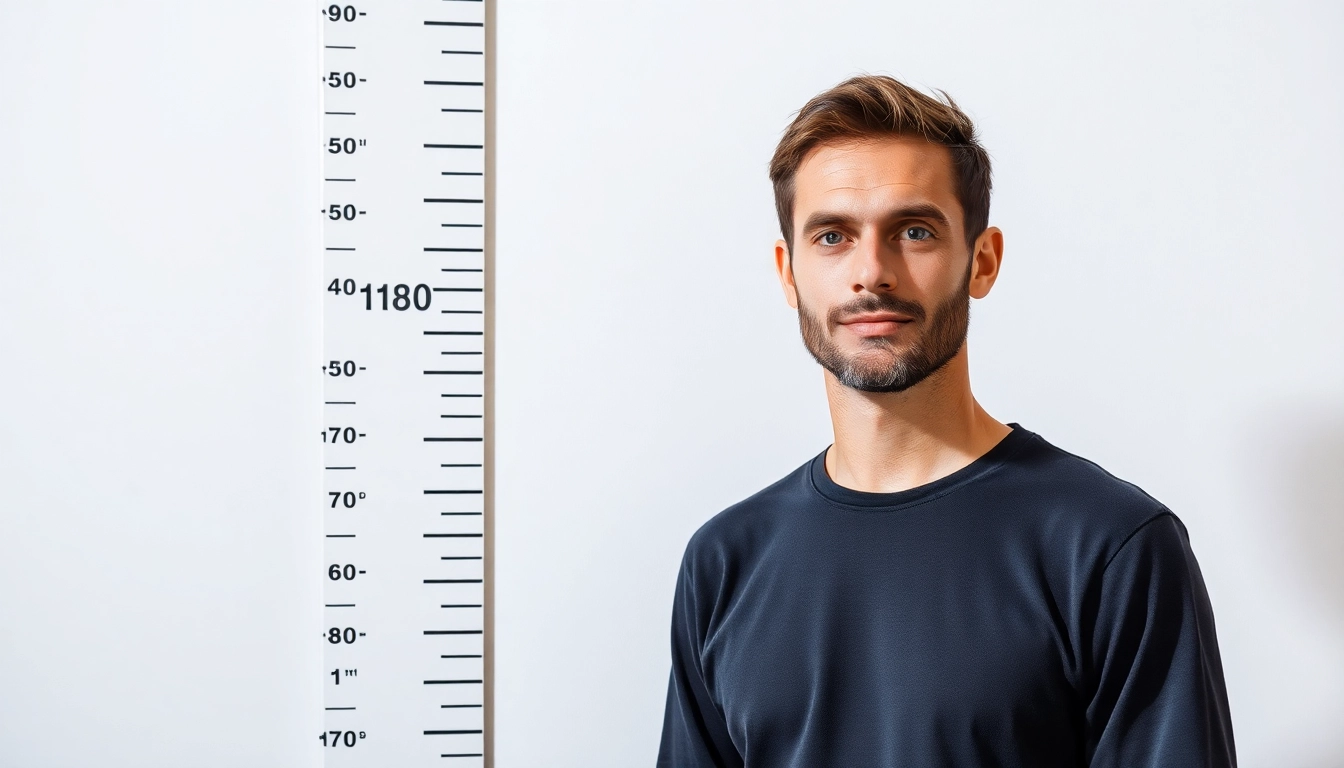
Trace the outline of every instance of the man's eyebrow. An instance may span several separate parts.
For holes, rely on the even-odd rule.
[[[932,204],[915,204],[890,210],[884,217],[889,220],[919,218],[930,220],[946,228],[951,229],[950,221],[940,208]],[[820,228],[841,225],[853,225],[857,223],[856,217],[837,212],[817,211],[807,217],[801,230],[804,234]]]

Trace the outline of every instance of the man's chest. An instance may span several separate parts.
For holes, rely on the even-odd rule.
[[[824,755],[830,761],[850,750],[851,765],[896,764],[944,747],[951,765],[973,751],[980,764],[997,764],[985,750],[1072,752],[1081,706],[1065,671],[1072,656],[1062,614],[1047,582],[1026,556],[1000,548],[939,547],[853,541],[779,550],[733,576],[707,639],[702,661],[710,688],[723,710],[733,739],[751,763],[765,765],[805,764]],[[1035,743],[1044,737],[1055,741],[1049,747]]]

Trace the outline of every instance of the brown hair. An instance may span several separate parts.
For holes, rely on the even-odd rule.
[[[894,135],[919,137],[950,147],[955,193],[964,213],[964,232],[968,247],[987,228],[991,187],[991,167],[988,153],[978,142],[973,122],[944,91],[937,89],[947,103],[935,99],[885,75],[863,75],[850,78],[808,100],[785,131],[768,166],[781,229],[791,255],[793,251],[794,176],[808,153],[821,144]]]

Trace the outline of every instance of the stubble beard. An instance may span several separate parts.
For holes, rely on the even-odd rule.
[[[868,300],[832,310],[830,323],[824,323],[813,316],[798,296],[798,310],[800,329],[805,346],[816,361],[844,386],[867,392],[901,392],[919,383],[943,367],[959,352],[967,337],[969,322],[970,298],[968,291],[970,274],[968,270],[962,285],[936,307],[931,316],[921,306],[886,295],[880,297],[869,294]],[[859,337],[860,350],[848,357],[827,331],[828,326],[838,327],[838,320],[862,312],[893,312],[913,316],[914,329],[921,331],[915,339],[897,341],[888,336]],[[909,336],[910,327],[902,327],[896,334]]]

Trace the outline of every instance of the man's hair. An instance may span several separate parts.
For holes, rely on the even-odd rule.
[[[949,147],[952,159],[952,175],[957,199],[963,210],[965,235],[968,248],[987,227],[991,187],[991,166],[988,154],[979,143],[973,123],[946,92],[937,89],[947,103],[934,99],[885,74],[855,76],[815,96],[800,109],[778,144],[769,167],[783,239],[793,254],[793,214],[796,172],[809,152],[820,145],[891,136],[919,137]]]

